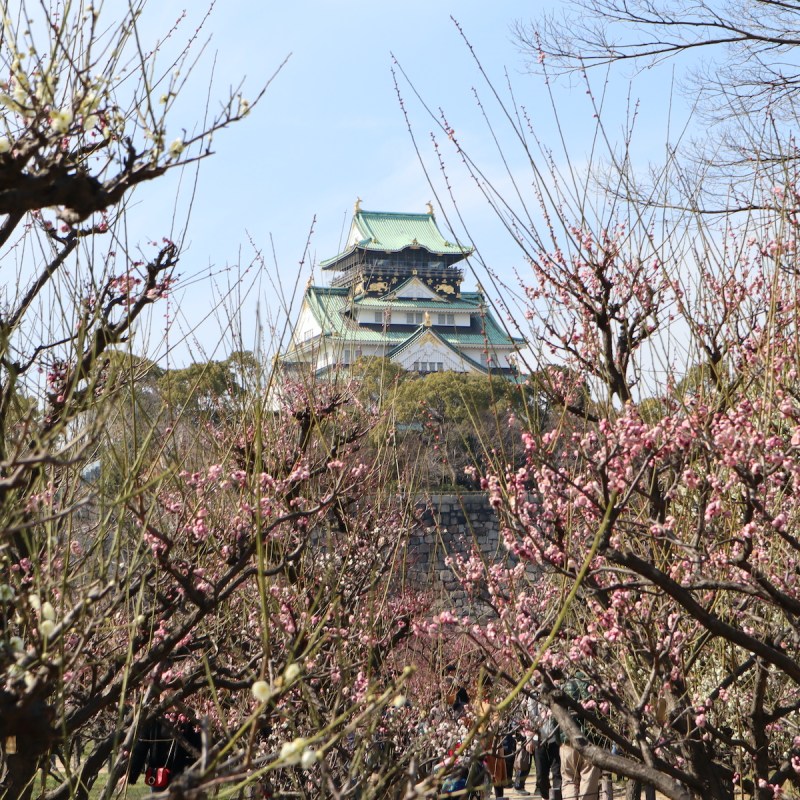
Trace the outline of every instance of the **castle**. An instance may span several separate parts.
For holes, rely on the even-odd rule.
[[[439,229],[430,203],[427,213],[376,212],[362,210],[358,201],[343,252],[320,263],[321,270],[334,273],[330,286],[308,285],[289,347],[280,359],[285,369],[307,369],[319,376],[347,367],[361,357],[384,357],[412,372],[427,373],[445,370],[516,375],[515,353],[525,340],[512,337],[497,323],[481,291],[462,291],[463,271],[458,265],[473,251],[446,240]]]

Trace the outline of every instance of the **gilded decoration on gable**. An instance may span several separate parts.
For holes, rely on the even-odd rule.
[[[435,344],[437,343],[435,337],[430,332],[426,332],[419,340],[419,346],[423,347],[427,345]]]

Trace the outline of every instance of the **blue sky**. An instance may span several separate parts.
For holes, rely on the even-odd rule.
[[[422,211],[434,196],[418,160],[392,82],[392,53],[433,110],[442,107],[461,141],[489,173],[506,186],[501,163],[475,104],[473,86],[490,106],[489,94],[450,16],[456,17],[492,78],[502,87],[507,69],[518,101],[526,108],[543,140],[556,148],[555,160],[564,160],[545,85],[539,77],[529,75],[510,33],[514,20],[527,20],[546,5],[512,0],[490,4],[487,0],[376,2],[361,0],[299,0],[283,4],[260,0],[219,0],[201,36],[211,37],[174,123],[187,125],[201,116],[213,63],[212,99],[245,78],[243,96],[250,97],[288,55],[289,59],[249,117],[215,139],[216,154],[202,165],[180,270],[187,287],[175,294],[172,315],[190,343],[175,349],[175,360],[221,358],[234,345],[219,334],[231,310],[213,311],[215,291],[203,276],[212,271],[216,287],[226,287],[262,251],[265,268],[246,271],[243,286],[250,286],[247,298],[228,304],[241,307],[242,346],[255,347],[259,319],[268,351],[276,340],[269,330],[297,311],[297,296],[309,278],[320,283],[324,277],[312,265],[336,253],[357,197],[371,210]],[[448,153],[448,173],[475,242],[487,262],[508,282],[524,264],[471,183],[460,174],[457,157]],[[642,102],[637,140],[643,163],[664,151],[669,72],[637,77],[632,94]],[[184,210],[193,175],[175,176],[137,192],[131,220],[143,240],[167,235],[174,191],[179,186]],[[553,87],[571,158],[579,165],[590,148],[594,122],[584,86],[578,81]],[[435,180],[442,185],[428,135],[435,126],[405,85],[402,89],[414,130]],[[605,117],[612,138],[621,133],[630,90],[625,75],[616,76]],[[183,7],[169,0],[149,9],[141,30],[150,41],[171,27]],[[190,10],[178,31],[188,37],[201,18],[200,10]],[[527,166],[516,152],[511,167],[524,177]],[[307,260],[299,266],[313,221],[314,230]],[[601,75],[592,78],[602,90]]]

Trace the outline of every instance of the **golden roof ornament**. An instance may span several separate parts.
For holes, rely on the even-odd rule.
[[[430,216],[434,216],[434,211],[433,206],[431,201],[426,202],[427,212]]]
[[[361,203],[362,201],[360,197],[357,197],[354,207],[354,213],[356,214],[360,212],[361,210]]]
[[[430,328],[432,323],[431,320],[431,315],[429,311],[425,311],[424,315],[424,319],[423,323],[425,327]]]

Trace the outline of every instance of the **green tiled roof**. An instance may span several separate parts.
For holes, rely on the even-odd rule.
[[[381,344],[394,347],[406,341],[411,334],[408,326],[397,320],[385,330],[377,326],[373,327],[358,324],[346,313],[358,305],[366,305],[375,310],[386,308],[397,310],[405,307],[419,309],[424,306],[439,311],[449,308],[478,310],[483,300],[480,292],[467,292],[462,294],[461,300],[438,303],[421,304],[417,301],[382,301],[378,298],[369,298],[369,303],[353,300],[347,288],[311,286],[306,291],[305,299],[312,313],[322,329],[322,335],[338,337],[354,342]],[[485,309],[481,318],[469,330],[456,330],[451,326],[433,326],[433,331],[452,347],[491,345],[507,347],[524,343],[522,339],[511,337],[501,328],[489,310]]]
[[[399,298],[385,299],[380,297],[368,296],[356,298],[354,302],[354,306],[378,310],[389,308],[396,310],[414,309],[444,312],[472,310],[477,311],[480,305],[480,296],[475,293],[462,293],[460,297],[455,299],[439,300],[432,299],[424,300],[409,298]]]
[[[448,241],[443,237],[436,224],[434,216],[429,213],[406,213],[363,211],[359,210],[354,215],[348,241],[352,242],[354,231],[357,238],[346,250],[332,258],[320,262],[320,267],[325,268],[337,262],[356,249],[377,252],[397,252],[408,247],[421,247],[436,255],[454,255],[465,257],[473,250]]]

